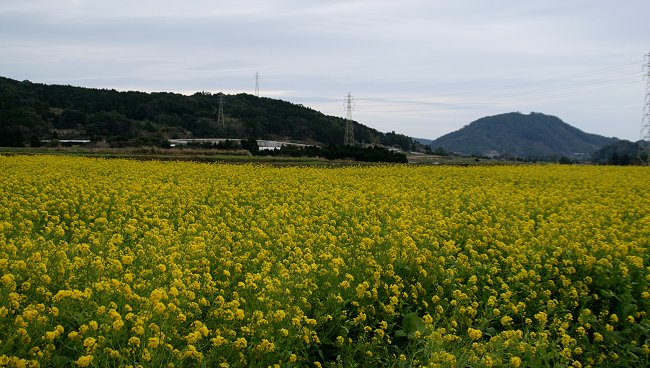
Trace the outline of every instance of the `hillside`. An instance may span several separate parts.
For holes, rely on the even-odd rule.
[[[224,127],[217,125],[220,95],[200,92],[190,96],[172,93],[120,92],[113,90],[42,84],[14,80],[0,77],[0,146],[14,146],[27,145],[45,139],[63,139],[84,138],[114,146],[154,145],[175,138],[249,138],[273,140],[283,140],[326,145],[343,143],[345,119],[329,116],[309,108],[284,101],[244,94],[223,95]],[[396,145],[408,149],[412,143],[409,137],[392,132],[384,133],[357,123],[354,132],[357,142],[378,143],[390,146]]]
[[[434,149],[442,147],[445,151],[479,155],[507,155],[526,158],[542,158],[559,155],[576,158],[586,158],[600,148],[617,140],[615,139],[586,133],[566,123],[554,116],[545,115],[540,113],[523,114],[519,113],[507,113],[493,116],[484,117],[473,122],[459,130],[445,135],[433,141],[430,146]]]

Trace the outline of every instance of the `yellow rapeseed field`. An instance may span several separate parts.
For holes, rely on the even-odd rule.
[[[77,158],[0,156],[0,366],[19,367],[129,366],[133,367],[350,366],[441,366],[445,367],[534,366],[646,366],[650,365],[650,169],[646,167],[523,166],[513,167],[421,167],[279,168],[256,165],[218,165]]]

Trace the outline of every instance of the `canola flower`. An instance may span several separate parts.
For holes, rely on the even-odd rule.
[[[142,162],[62,157],[0,157],[0,366],[244,366],[543,366],[646,366],[650,364],[650,201],[648,168],[535,166],[458,168],[397,166],[334,168],[278,168],[255,165],[215,165],[169,162]]]

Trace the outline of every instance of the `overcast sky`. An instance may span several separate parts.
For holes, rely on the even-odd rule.
[[[480,117],[514,111],[552,114],[587,132],[633,140],[640,139],[645,87],[643,75],[644,56],[650,52],[650,0],[556,0],[534,1],[510,0],[331,0],[327,1],[305,0],[122,0],[100,1],[66,0],[0,0],[0,76],[41,83],[147,91],[255,93],[255,73],[259,73],[260,95],[309,106],[326,114],[345,117],[344,98],[349,91],[355,99],[354,120],[382,131],[394,131],[416,137],[435,138],[458,129]]]

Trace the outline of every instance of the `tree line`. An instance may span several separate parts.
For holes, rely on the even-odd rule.
[[[116,147],[152,145],[164,145],[166,140],[188,138],[245,138],[298,141],[323,145],[342,145],[346,119],[325,115],[310,108],[284,101],[244,94],[224,95],[198,92],[190,96],[166,92],[150,93],[131,91],[127,92],[105,89],[96,89],[57,85],[48,85],[10,79],[0,77],[0,146],[25,146],[42,140],[84,138]],[[384,133],[355,122],[354,133],[359,143],[400,147],[403,151],[411,149],[414,144],[411,138],[394,132]],[[223,100],[224,122],[218,121],[219,102]]]
[[[240,140],[226,140],[219,142],[190,142],[185,146],[206,149],[233,150],[246,150],[255,156],[292,157],[318,157],[330,160],[350,160],[366,162],[403,163],[408,163],[408,159],[404,153],[391,150],[378,146],[353,146],[337,145],[331,144],[325,147],[310,145],[301,146],[295,145],[282,145],[281,147],[273,149],[260,149],[256,140],[252,138]]]
[[[274,156],[303,157],[321,157],[330,160],[340,160],[349,159],[357,161],[372,162],[399,163],[408,163],[406,155],[401,152],[397,152],[378,146],[369,146],[365,147],[357,146],[337,146],[332,144],[326,147],[310,146],[301,147],[297,146],[285,145],[278,149],[270,150],[262,150],[258,151],[257,155]]]
[[[649,159],[648,154],[648,146],[649,142],[643,141],[633,142],[625,140],[621,140],[601,148],[592,155],[591,161],[598,164],[615,165],[623,166],[626,165],[632,165],[647,164]]]

